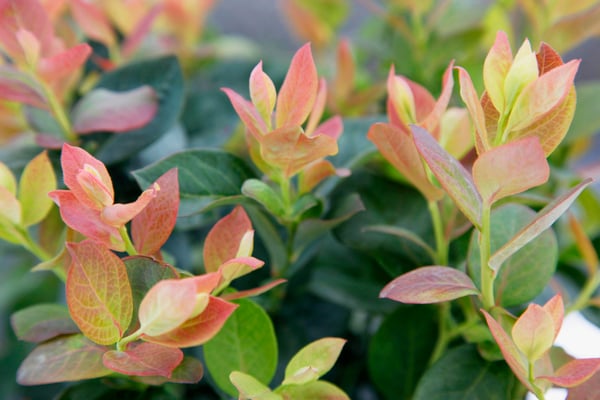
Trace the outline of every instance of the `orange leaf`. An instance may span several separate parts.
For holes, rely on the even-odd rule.
[[[157,179],[156,183],[160,188],[157,194],[142,211],[133,218],[131,226],[131,231],[134,245],[137,251],[142,254],[151,255],[158,253],[171,234],[175,226],[180,202],[179,193],[178,172],[176,168],[173,168]]]
[[[88,240],[78,243],[68,243],[67,247],[72,258],[72,263],[67,277],[66,290],[67,302],[72,319],[86,336],[91,340],[99,344],[108,345],[115,343],[121,338],[131,321],[133,305],[132,293],[126,269],[124,264],[119,257],[106,248]]]
[[[299,126],[303,124],[313,107],[317,93],[318,87],[318,80],[316,67],[312,55],[310,44],[306,44],[298,50],[292,59],[288,72],[281,87],[277,98],[276,109],[276,127],[279,128],[286,126]]]
[[[228,97],[234,109],[250,134],[257,140],[260,141],[267,131],[267,125],[261,116],[255,105],[245,99],[233,90],[226,88],[222,88],[222,90]]]
[[[466,105],[476,130],[476,141],[475,141],[477,152],[480,154],[491,148],[486,127],[486,122],[483,108],[468,72],[464,69],[458,66],[457,68],[459,72],[460,92],[461,97]]]
[[[210,231],[205,240],[203,254],[205,269],[208,272],[213,272],[218,270],[221,265],[228,261],[237,257],[244,238],[248,232],[252,232],[252,226],[247,214],[241,206],[237,206],[232,212],[217,222]]]

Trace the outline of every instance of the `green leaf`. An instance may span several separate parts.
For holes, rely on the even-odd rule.
[[[450,350],[426,372],[419,383],[413,399],[418,400],[476,400],[480,399],[493,400],[513,400],[515,395],[516,379],[504,362],[487,362],[480,357],[473,345],[464,345]]]
[[[11,324],[18,339],[21,340],[38,343],[60,335],[75,333],[79,331],[77,327],[70,317],[67,307],[57,304],[37,304],[15,312],[11,317]]]
[[[256,176],[243,160],[232,154],[221,150],[201,149],[195,149],[176,153],[153,164],[132,172],[140,187],[147,187],[167,171],[174,167],[178,168],[179,187],[181,199],[186,201],[185,205],[189,210],[195,203],[198,209],[206,206],[205,199],[213,200],[241,194],[241,187],[246,180]]]
[[[494,286],[495,296],[497,303],[505,307],[513,306],[527,302],[538,296],[550,281],[555,271],[558,255],[558,246],[555,234],[551,229],[542,233],[536,238],[523,247],[504,262],[497,275]],[[510,240],[526,223],[535,217],[535,212],[526,206],[515,204],[507,204],[493,210],[491,217],[491,227],[493,234],[491,238],[491,249],[492,253]],[[480,256],[476,231],[471,237],[468,260],[469,274],[479,287],[481,279],[480,272]]]
[[[171,128],[178,119],[183,106],[184,94],[184,82],[180,64],[175,56],[166,56],[135,63],[131,63],[103,75],[96,87],[119,92],[135,89],[143,85],[150,85],[156,93],[158,104],[158,109],[152,120],[142,127],[128,132],[126,134],[112,135],[101,144],[95,156],[106,164],[113,164],[131,157],[152,143]]]
[[[313,342],[303,348],[292,357],[285,370],[285,376],[282,385],[291,384],[304,384],[313,381],[315,381],[329,371],[333,367],[339,356],[346,340],[337,338],[324,338]]]
[[[250,375],[237,371],[233,371],[229,377],[231,381],[235,386],[239,392],[240,398],[244,399],[263,400],[282,400],[281,396],[272,392],[270,388],[254,378]]]
[[[51,163],[45,151],[31,160],[25,168],[21,176],[19,186],[19,194],[18,198],[20,202],[22,211],[22,224],[26,227],[40,222],[48,213],[53,204],[52,200],[48,195],[49,192],[56,189],[56,177]]]
[[[389,400],[410,399],[420,378],[425,372],[437,338],[437,313],[434,307],[426,306],[408,306],[398,308],[395,312],[387,316],[378,330],[374,335],[369,346],[368,355],[368,367],[371,378],[376,388]]]
[[[80,334],[68,336],[62,336],[58,338],[44,343],[35,348],[22,363],[17,373],[17,382],[22,385],[35,385],[95,378],[107,375],[112,372],[102,364],[102,354],[107,351],[106,347],[96,345]]]
[[[273,216],[282,217],[284,214],[284,205],[281,197],[273,188],[263,181],[256,179],[248,179],[243,184],[241,190],[243,194],[255,200],[266,208]]]
[[[229,318],[219,333],[203,346],[206,366],[210,374],[219,387],[227,393],[233,396],[237,396],[237,390],[229,380],[229,376],[234,370],[250,374],[263,384],[267,385],[274,375],[277,363],[277,343],[272,323],[265,311],[259,306],[249,300],[239,300],[235,302],[240,305]]]
[[[277,389],[275,393],[283,395],[285,399],[304,400],[350,400],[346,393],[336,386],[328,382],[322,381],[313,381],[302,385],[284,385]]]

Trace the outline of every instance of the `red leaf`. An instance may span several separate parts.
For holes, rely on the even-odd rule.
[[[163,335],[157,336],[143,336],[143,340],[172,347],[192,347],[201,345],[216,335],[231,314],[238,306],[228,302],[219,298],[211,296],[208,304],[205,310],[196,317],[186,322],[178,328]]]
[[[22,385],[37,385],[60,382],[73,381],[101,377],[112,373],[102,364],[102,356],[108,349],[93,343],[80,334],[76,335],[65,336],[46,342],[36,347],[21,364],[17,372],[17,382]]]
[[[202,378],[204,372],[202,363],[196,358],[189,356],[184,356],[183,360],[172,372],[170,377],[168,378],[160,376],[150,376],[137,378],[136,380],[150,385],[158,386],[168,382],[175,383],[179,383],[194,384],[199,382]]]
[[[316,98],[318,87],[318,79],[317,72],[312,55],[310,44],[306,44],[298,50],[292,59],[289,69],[277,97],[276,110],[276,127],[279,128],[286,126],[301,126],[309,115],[313,107]]]
[[[238,205],[232,212],[217,222],[208,234],[205,240],[203,252],[204,263],[206,272],[214,272],[218,270],[221,265],[230,260],[237,257],[240,246],[245,235],[252,230],[251,222],[243,208]]]
[[[173,168],[157,179],[156,183],[160,188],[157,194],[143,210],[133,218],[131,226],[131,232],[134,244],[137,251],[142,254],[151,255],[157,254],[170,236],[175,226],[179,207],[179,192],[178,173],[177,168]]]
[[[70,313],[74,321],[84,334],[91,340],[99,344],[108,345],[115,343],[120,339],[130,323],[133,309],[132,293],[126,269],[123,261],[108,249],[89,240],[78,243],[68,243],[67,246],[73,261],[68,273],[66,285],[66,295]]]
[[[577,386],[593,376],[596,372],[600,370],[600,358],[588,358],[586,359],[577,359],[569,362],[558,369],[553,376],[540,376],[536,379],[545,379],[559,386],[568,388]]]
[[[92,52],[91,48],[88,44],[82,43],[46,58],[41,59],[38,65],[38,72],[45,81],[50,82],[64,78],[73,74],[83,65]]]
[[[180,349],[176,348],[167,347],[151,343],[138,343],[130,346],[126,351],[119,351],[113,350],[106,352],[103,356],[103,362],[106,367],[117,372],[127,375],[140,376],[158,376],[171,377],[173,371],[182,361],[184,357],[183,353]]]
[[[387,284],[381,292],[380,297],[385,297],[400,302],[412,304],[424,304],[444,302],[462,297],[479,293],[471,279],[464,273],[454,268],[438,266],[429,266],[427,267],[422,267],[402,275]]]

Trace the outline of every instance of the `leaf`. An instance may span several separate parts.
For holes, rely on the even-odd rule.
[[[65,78],[77,73],[80,68],[82,68],[87,59],[92,52],[92,48],[86,43],[82,43],[46,58],[41,59],[38,68],[38,73],[45,81],[50,82]]]
[[[346,393],[338,387],[329,382],[321,381],[314,381],[301,385],[283,385],[274,392],[283,396],[285,399],[304,400],[348,400],[350,399]]]
[[[4,100],[13,101],[29,105],[43,109],[47,108],[46,100],[44,95],[37,83],[33,81],[22,72],[9,66],[4,66],[0,65],[0,98]]]
[[[95,89],[89,92],[75,105],[71,115],[74,131],[80,134],[102,131],[123,132],[141,128],[151,121],[157,112],[158,106],[154,89],[146,84],[137,88],[120,92],[112,91],[101,88]]]
[[[255,105],[245,99],[236,92],[227,88],[223,88],[222,91],[227,95],[234,109],[245,126],[247,130],[255,139],[260,141],[261,139],[268,131],[267,125]]]
[[[513,59],[509,41],[506,33],[498,30],[494,44],[488,53],[484,61],[483,74],[486,91],[496,109],[502,114],[506,105],[504,95],[504,82],[510,68]]]
[[[479,155],[473,166],[473,179],[479,193],[482,197],[484,202],[490,205],[502,198],[523,192],[546,182],[550,174],[550,169],[543,150],[537,137],[529,137],[516,141],[510,142]]]
[[[151,343],[142,342],[131,345],[124,351],[113,350],[106,352],[103,356],[103,362],[106,367],[123,374],[137,376],[158,376],[171,377],[173,371],[182,361],[184,356],[182,350],[175,348],[171,348]]]
[[[82,335],[76,335],[64,336],[42,343],[32,351],[22,363],[17,372],[17,382],[22,385],[37,385],[60,382],[73,381],[102,377],[112,372],[102,364],[102,356],[108,349],[91,342]]]
[[[556,236],[552,230],[544,232],[513,254],[504,262],[498,271],[494,284],[494,294],[496,303],[505,307],[510,307],[529,302],[539,295],[550,282],[555,272],[558,258],[558,245]],[[535,217],[534,211],[522,205],[514,204],[506,204],[493,210],[491,216],[491,228],[494,233],[491,238],[491,252],[493,253],[511,239],[527,222]],[[469,274],[477,284],[481,281],[480,255],[477,234],[473,233],[470,240],[468,259]]]
[[[277,128],[288,126],[300,126],[305,121],[312,109],[316,97],[318,85],[318,79],[317,72],[312,55],[310,44],[306,44],[297,51],[292,59],[288,72],[281,87],[277,97],[275,119]]]
[[[243,184],[241,190],[244,195],[253,199],[265,207],[269,213],[275,216],[284,216],[284,205],[280,195],[268,184],[258,179],[248,179]]]
[[[573,360],[556,370],[553,376],[539,376],[535,379],[543,379],[551,382],[556,385],[569,388],[577,386],[583,383],[590,378],[600,370],[600,358],[587,358],[583,359],[579,359]]]
[[[474,125],[475,126],[476,136],[475,144],[476,144],[477,153],[480,154],[491,148],[489,141],[485,120],[485,116],[483,108],[473,84],[471,78],[466,70],[460,67],[456,67],[459,72],[460,95],[463,101],[466,105]]]
[[[115,343],[122,337],[131,320],[133,303],[131,290],[124,263],[116,255],[106,248],[89,240],[78,243],[68,243],[67,247],[73,261],[68,273],[66,285],[66,295],[70,313],[74,321],[84,334],[91,340],[99,344],[108,345]]]
[[[109,47],[115,45],[115,36],[110,23],[106,15],[99,5],[82,0],[74,0],[70,2],[70,9],[77,24],[88,38],[98,41]]]
[[[30,342],[39,343],[55,337],[61,335],[77,333],[79,330],[70,317],[68,309],[62,305],[54,304],[36,304],[20,310],[11,315],[11,324],[14,332],[18,339]]]
[[[553,224],[570,206],[581,192],[593,181],[589,178],[584,180],[569,191],[552,201],[539,212],[533,221],[523,228],[508,242],[490,256],[489,267],[497,271],[500,267],[507,259]]]
[[[240,398],[244,399],[263,400],[282,400],[281,396],[272,392],[270,388],[259,381],[250,375],[237,371],[233,371],[229,377],[230,380],[239,392]]]
[[[204,265],[207,272],[216,272],[222,264],[237,257],[249,256],[252,251],[252,236],[244,242],[249,232],[253,233],[251,222],[247,214],[241,206],[237,206],[232,212],[218,221],[209,232],[205,239],[203,253]],[[241,255],[239,250],[243,250],[243,246],[249,245],[249,250],[243,251]]]
[[[179,193],[178,170],[174,168],[166,172],[155,181],[160,188],[156,195],[144,209],[133,218],[131,225],[131,233],[133,242],[137,251],[141,254],[152,255],[159,253],[161,248],[166,242],[171,235],[176,224],[179,207]]]
[[[430,266],[416,269],[401,276],[388,283],[385,288],[381,291],[380,296],[404,303],[415,304],[422,304],[437,303],[456,299],[462,297],[479,293],[471,279],[463,272],[453,268],[438,266]]]
[[[162,335],[156,336],[146,336],[145,340],[171,347],[193,347],[201,345],[213,338],[220,330],[237,307],[237,305],[228,302],[216,297],[208,296],[208,302],[205,309],[197,316],[188,320],[182,325],[177,328]]]
[[[256,176],[243,160],[232,154],[219,150],[197,149],[195,150],[188,150],[174,154],[155,163],[132,172],[140,187],[147,187],[170,169],[177,168],[179,180],[180,198],[187,201],[192,200],[199,203],[206,198],[219,198],[241,194],[241,187],[245,180]]]
[[[275,106],[276,98],[276,90],[272,81],[268,75],[263,72],[262,67],[262,62],[261,60],[252,71],[250,77],[250,96],[254,105],[265,122],[266,120],[269,130],[273,110]]]
[[[368,351],[368,368],[369,374],[376,388],[384,395],[384,399],[390,400],[411,398],[420,378],[426,370],[437,336],[437,314],[434,308],[430,306],[409,306],[397,308],[393,313],[386,316],[381,325],[370,341]],[[410,325],[405,323],[411,321]]]
[[[460,163],[443,149],[427,131],[413,124],[411,127],[417,149],[431,170],[445,190],[465,216],[477,227],[481,226],[482,201],[470,174]]]
[[[413,400],[472,400],[476,399],[497,400],[512,400],[516,398],[514,392],[516,383],[513,375],[503,362],[489,362],[482,359],[473,345],[463,345],[449,350],[427,371],[419,382]]]
[[[183,75],[177,58],[173,56],[160,57],[135,63],[131,63],[103,75],[95,88],[102,88],[116,92],[121,92],[135,89],[143,85],[150,85],[155,92],[158,103],[158,109],[153,119],[142,127],[129,132],[125,135],[112,135],[102,142],[95,155],[107,164],[112,164],[122,161],[144,149],[166,132],[176,123],[183,106],[184,90]]]
[[[597,388],[599,387],[600,381],[600,373],[596,372],[593,376],[581,384],[575,387],[568,390],[568,395],[567,400],[590,399],[594,399],[594,396],[597,396],[598,392]]]
[[[295,354],[286,366],[284,380],[282,385],[294,384],[298,384],[302,385],[317,380],[329,371],[334,365],[337,360],[346,341],[345,339],[335,338],[324,338],[313,342],[303,348]]]
[[[49,192],[56,189],[56,177],[52,166],[46,152],[42,152],[28,163],[21,176],[19,186],[19,194],[18,198],[21,205],[22,217],[22,224],[26,227],[37,223],[45,218],[53,204],[52,200],[48,195]]]
[[[549,313],[539,305],[532,302],[517,320],[513,326],[511,334],[514,342],[517,347],[527,358],[530,362],[534,362],[538,360],[552,347],[554,340],[554,333],[556,328],[553,320]]]
[[[270,319],[263,309],[249,300],[237,300],[239,306],[217,335],[203,346],[206,365],[211,376],[220,388],[234,397],[238,392],[229,380],[229,376],[234,370],[250,374],[264,384],[268,384],[275,372],[277,361],[277,343],[272,323]],[[227,349],[226,353],[222,349]]]
[[[221,295],[221,298],[228,301],[239,299],[241,298],[257,296],[268,291],[269,290],[283,283],[288,282],[284,279],[276,279],[264,285],[251,289],[234,292],[228,293]]]

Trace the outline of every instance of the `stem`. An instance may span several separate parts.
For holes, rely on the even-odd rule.
[[[485,310],[489,310],[495,305],[494,292],[495,271],[488,266],[491,253],[491,206],[484,203],[482,213],[482,225],[479,234],[480,262],[482,299]]]
[[[23,229],[22,232],[23,237],[26,241],[22,242],[23,247],[24,247],[42,261],[47,261],[53,257],[47,253],[37,242],[33,240],[27,230]]]
[[[125,244],[125,250],[130,256],[137,255],[138,253],[133,244],[129,236],[126,228],[125,225],[124,225],[119,228],[119,232]]]
[[[56,119],[60,126],[63,132],[65,139],[70,142],[74,142],[77,140],[77,136],[73,130],[71,124],[63,107],[57,98],[55,94],[51,88],[44,82],[41,80],[37,79],[35,80],[39,83],[48,102],[51,110]]]
[[[600,285],[600,274],[596,273],[587,280],[579,295],[575,301],[570,305],[566,308],[565,314],[572,312],[581,310],[585,308],[588,304],[589,300],[593,297],[595,291]]]
[[[534,383],[535,379],[534,367],[534,363],[530,361],[529,360],[528,367],[528,375],[529,373],[528,379],[532,386],[533,392],[538,399],[541,400],[545,400],[544,392]]]
[[[429,211],[432,219],[433,226],[436,244],[436,258],[435,263],[439,265],[444,266],[448,264],[448,242],[444,235],[444,229],[442,220],[437,201],[429,201],[428,204]]]
[[[120,351],[124,351],[126,348],[127,344],[136,340],[140,337],[142,333],[141,328],[136,331],[130,335],[124,338],[117,342],[117,350]]]

